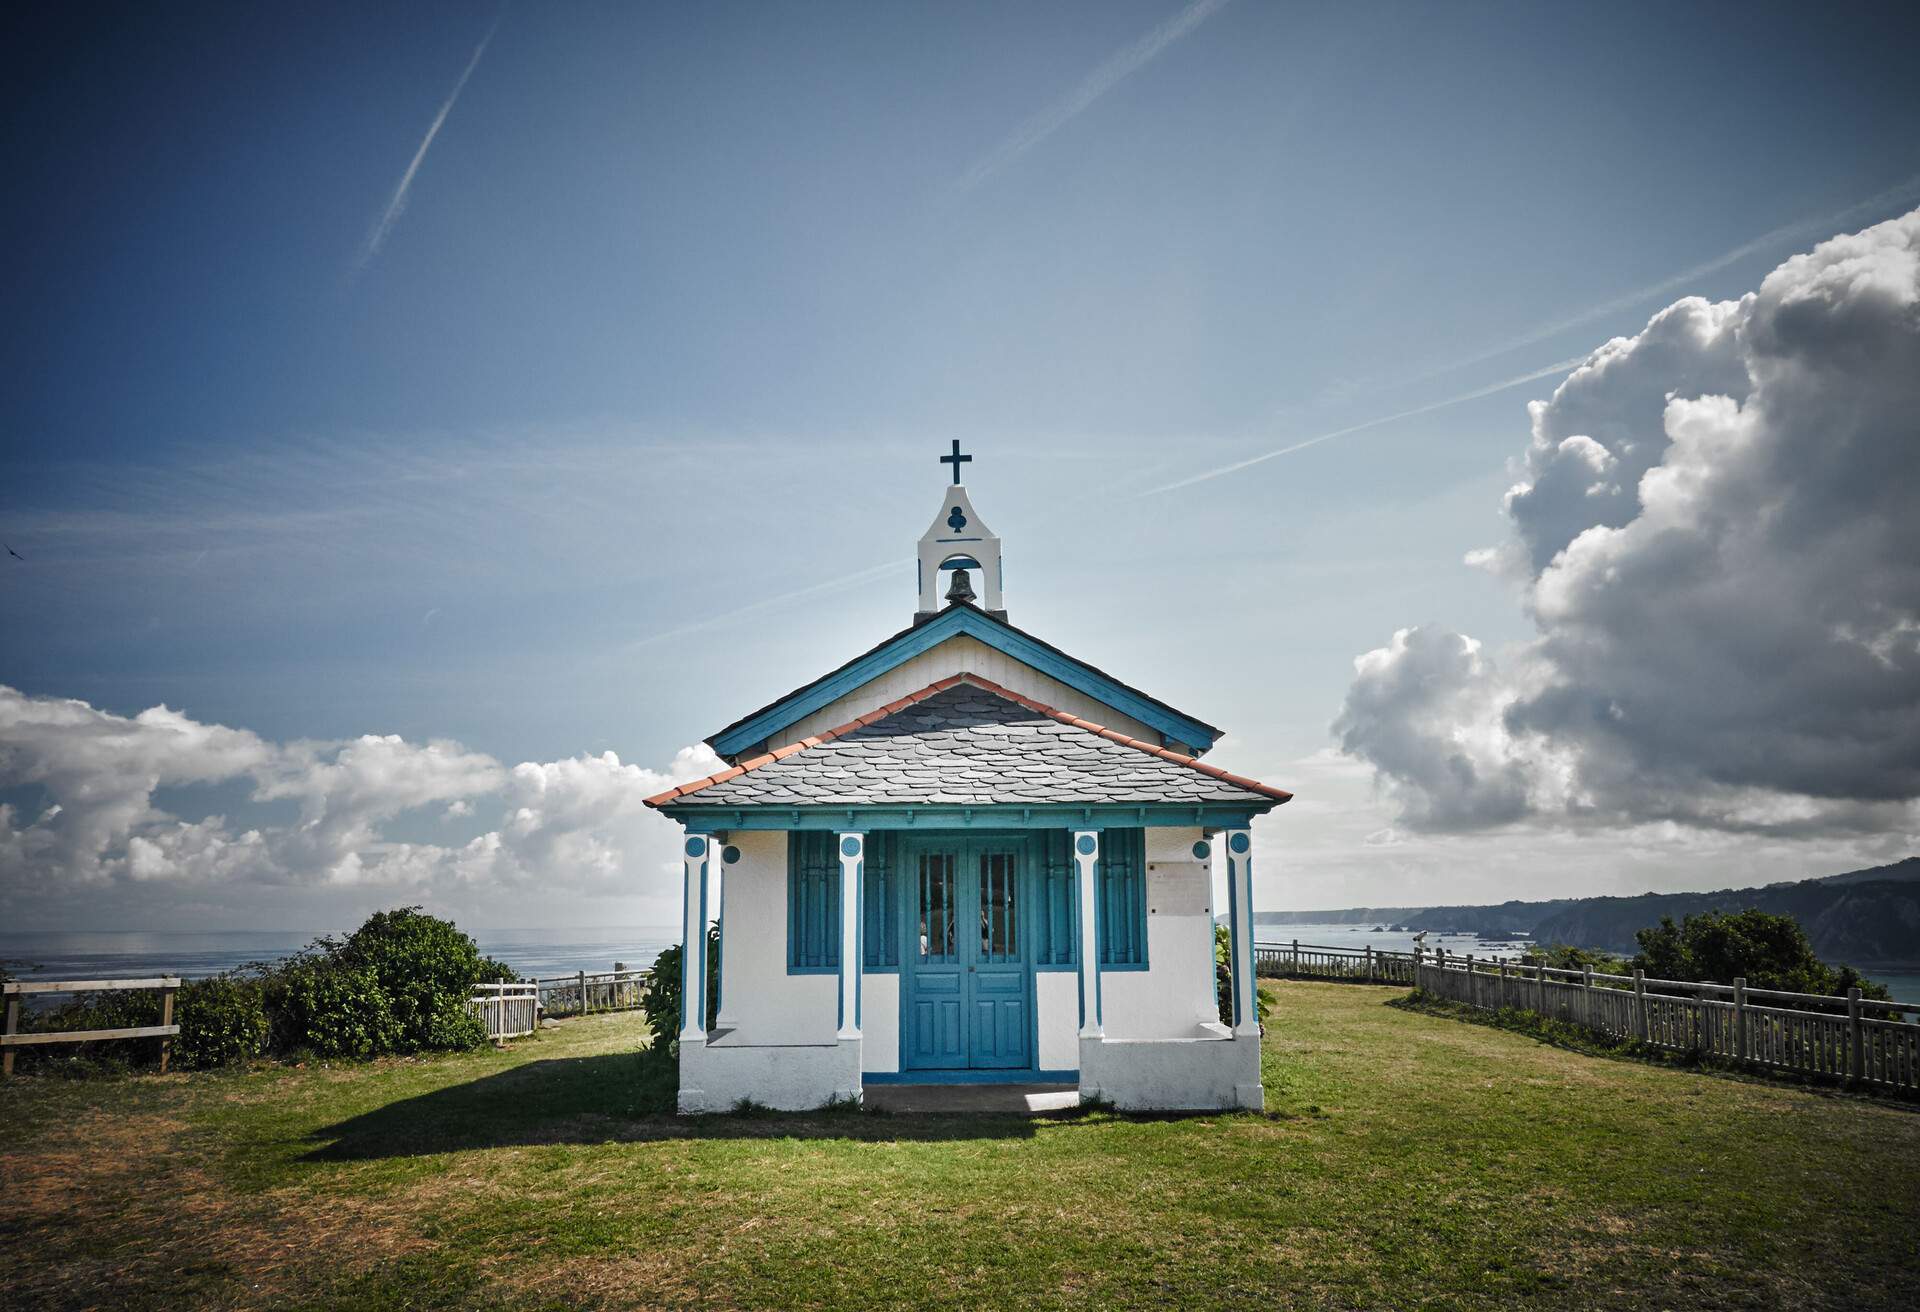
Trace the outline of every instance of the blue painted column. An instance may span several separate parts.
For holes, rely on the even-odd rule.
[[[841,876],[838,1028],[837,1037],[842,1040],[861,1038],[861,981],[863,962],[863,947],[861,942],[863,878],[864,834],[859,832],[838,833]]]
[[[1225,838],[1228,868],[1231,962],[1236,1036],[1259,1036],[1251,879],[1251,835],[1247,829],[1227,831]]]
[[[680,1038],[683,1043],[705,1043],[706,995],[707,902],[710,838],[700,834],[688,834],[683,849],[684,898],[683,921],[683,1010]]]
[[[1076,831],[1072,837],[1072,848],[1076,865],[1076,881],[1079,889],[1080,925],[1078,960],[1081,1019],[1080,1038],[1104,1038],[1097,936],[1097,868],[1099,853],[1099,835],[1097,831]]]

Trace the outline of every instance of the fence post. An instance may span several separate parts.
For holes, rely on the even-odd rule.
[[[1746,1003],[1745,995],[1746,983],[1745,977],[1736,977],[1733,982],[1735,1059],[1745,1061],[1748,1055]]]
[[[4,1033],[9,1036],[18,1033],[18,1025],[20,1013],[20,998],[18,994],[7,994],[5,1005]],[[1,1074],[9,1077],[13,1074],[15,1062],[15,1048],[7,1046],[0,1057]]]
[[[1300,975],[1300,963],[1299,942],[1297,938],[1292,940],[1292,972],[1296,977]]]
[[[1592,990],[1593,986],[1591,965],[1583,966],[1581,1005],[1582,1024],[1592,1029],[1593,1023]]]
[[[1365,976],[1367,982],[1372,983],[1375,975],[1374,964],[1374,951],[1370,945],[1366,949]]]
[[[577,973],[577,982],[579,1005],[579,1014],[583,1016],[587,1013],[587,1002],[585,972],[582,970]]]
[[[1863,1080],[1865,1073],[1865,1056],[1863,1044],[1864,1028],[1862,1023],[1861,990],[1857,986],[1849,989],[1847,994],[1850,1050],[1849,1064],[1850,1078],[1855,1081]],[[9,1011],[10,1025],[12,1013]]]
[[[1634,1036],[1638,1042],[1646,1043],[1648,1038],[1648,1021],[1643,968],[1636,968],[1633,973],[1635,1004]]]
[[[162,988],[161,993],[161,1008],[160,1025],[169,1026],[173,1024],[175,988]],[[171,1041],[170,1036],[162,1036],[159,1040],[159,1073],[166,1074],[169,1065]]]

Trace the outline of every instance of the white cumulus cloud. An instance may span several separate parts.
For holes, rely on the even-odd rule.
[[[1345,750],[1371,762],[1412,828],[1469,829],[1532,819],[1676,824],[1696,829],[1797,835],[1913,831],[1920,819],[1920,516],[1912,508],[1920,461],[1920,210],[1791,257],[1739,302],[1681,301],[1656,315],[1640,335],[1607,343],[1531,414],[1533,435],[1518,483],[1505,499],[1514,540],[1472,560],[1504,563],[1520,575],[1537,637],[1495,663],[1468,638],[1435,625],[1406,630],[1361,660],[1335,731]]]
[[[544,894],[660,896],[668,891],[677,831],[643,804],[647,796],[722,767],[705,745],[683,749],[662,771],[622,763],[613,752],[509,766],[451,741],[410,742],[396,735],[369,735],[342,741],[271,742],[245,730],[204,723],[163,706],[123,717],[74,700],[36,697],[0,686],[0,794],[14,799],[0,803],[0,910],[47,909],[142,889],[270,900],[303,890],[361,891],[368,902],[434,898],[455,889],[536,890]],[[225,786],[235,806],[268,817],[243,825],[220,813],[183,818],[157,801],[161,791],[192,785]],[[441,822],[472,821],[486,805],[501,812],[497,826],[462,842],[413,842],[393,832],[414,812],[436,812]]]

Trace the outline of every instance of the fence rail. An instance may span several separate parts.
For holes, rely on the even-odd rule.
[[[485,1025],[488,1039],[496,1041],[533,1034],[544,1016],[637,1009],[646,991],[646,971],[619,969],[607,972],[576,972],[571,975],[535,979],[517,983],[476,984],[468,1002],[468,1011]]]
[[[0,1075],[11,1076],[15,1070],[15,1049],[22,1046],[154,1038],[159,1039],[159,1069],[163,1074],[168,1068],[172,1038],[179,1034],[179,1026],[173,1022],[175,995],[181,984],[180,977],[166,976],[140,979],[64,981],[5,982],[0,988],[5,998],[4,1030],[0,1034]],[[22,996],[35,994],[105,992],[117,991],[158,991],[161,996],[161,1023],[157,1025],[60,1032],[19,1033]]]
[[[635,1009],[639,1006],[646,989],[646,971],[618,969],[608,972],[576,972],[572,975],[544,978],[531,981],[538,989],[542,1014],[554,1015]]]
[[[1256,975],[1344,980],[1379,983],[1414,983],[1414,954],[1369,948],[1359,949],[1300,943],[1296,939],[1290,943],[1255,943]]]
[[[540,1007],[537,983],[514,984],[477,984],[468,1002],[468,1011],[483,1023],[488,1039],[497,1042],[534,1033],[538,1028]]]
[[[1297,942],[1256,944],[1256,970],[1259,975],[1411,984],[1438,997],[1487,1010],[1517,1009],[1591,1030],[1603,1036],[1765,1068],[1852,1081],[1867,1087],[1920,1092],[1920,1005],[1863,1000],[1857,988],[1844,997],[1750,988],[1740,979],[1729,985],[1601,974],[1427,950],[1412,952],[1335,947]]]
[[[1576,1025],[1604,1036],[1763,1068],[1852,1081],[1867,1087],[1920,1092],[1920,1005],[1863,1000],[1857,987],[1840,997],[1748,988],[1742,979],[1728,985],[1652,979],[1637,971],[1630,977],[1437,954],[1416,954],[1416,986],[1438,997],[1487,1010],[1517,1009]]]

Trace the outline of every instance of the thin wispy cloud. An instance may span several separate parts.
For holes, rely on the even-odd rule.
[[[385,209],[371,230],[354,267],[355,275],[363,271],[380,252],[393,228],[406,209],[412,184],[437,136],[469,80],[479,65],[506,12],[504,5],[488,27],[449,94],[435,115]]]
[[[1539,379],[1567,372],[1580,364],[1586,357],[1580,355],[1464,393],[1332,431],[1143,491],[1136,499],[1173,491],[1221,477],[1346,436],[1477,399]]]
[[[1783,248],[1810,238],[1821,238],[1859,222],[1887,215],[1920,197],[1920,173],[1873,196],[1832,213],[1802,219],[1775,228],[1706,261],[1651,284],[1624,293],[1571,314],[1542,323],[1517,336],[1400,381],[1404,383],[1417,382],[1486,361],[1527,346],[1534,345],[1572,329],[1696,286],[1699,280],[1750,257]]]
[[[746,617],[858,586],[904,569],[915,562],[910,558],[889,562],[802,588],[783,593],[737,608],[705,617],[695,622],[649,635],[630,644],[629,650],[636,650],[729,624]]]
[[[1067,94],[1025,122],[1017,130],[981,158],[955,183],[955,193],[967,192],[1063,127],[1127,78],[1141,69],[1224,7],[1230,0],[1195,0],[1186,8],[1101,64]]]

